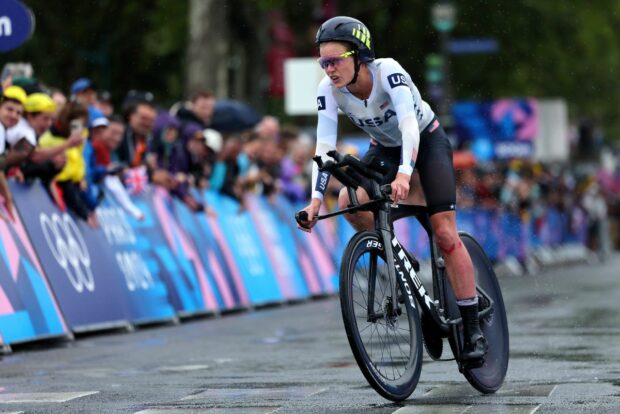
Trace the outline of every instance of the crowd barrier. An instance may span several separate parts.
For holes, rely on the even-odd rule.
[[[11,183],[15,206],[12,219],[0,220],[0,345],[5,346],[52,337],[71,337],[75,333],[106,328],[139,326],[148,323],[172,321],[188,316],[207,314],[332,294],[338,290],[337,271],[342,253],[353,232],[342,216],[319,222],[311,234],[297,230],[293,217],[301,206],[291,204],[282,196],[270,201],[264,198],[249,196],[245,210],[233,199],[208,191],[195,195],[204,199],[217,213],[216,217],[191,212],[185,205],[160,188],[151,188],[131,198],[146,216],[140,221],[126,213],[111,196],[106,196],[97,211],[101,228],[94,229],[55,206],[42,186]],[[557,244],[584,236],[575,232],[575,218],[551,210],[542,221],[526,222],[512,215],[480,210],[465,210],[458,213],[459,227],[475,235],[495,261],[507,256],[523,257],[531,247]],[[396,222],[396,231],[405,246],[423,259],[428,257],[427,236],[413,218]]]

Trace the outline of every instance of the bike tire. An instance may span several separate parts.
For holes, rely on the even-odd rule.
[[[476,282],[491,298],[494,303],[492,316],[482,319],[480,325],[489,346],[489,350],[486,356],[483,366],[479,368],[464,369],[463,374],[467,380],[474,388],[483,393],[488,394],[496,392],[503,384],[508,367],[509,357],[509,336],[507,318],[501,289],[492,265],[480,244],[470,235],[464,232],[459,232],[460,237],[470,255],[474,267]],[[461,317],[451,288],[446,291],[448,313],[451,318]],[[456,357],[457,338],[450,334],[449,342],[453,352]],[[463,343],[462,323],[458,328],[458,340]]]
[[[384,318],[371,323],[368,318],[368,296],[374,285],[373,306],[374,310],[388,308],[389,299],[391,290],[387,289],[395,281],[390,281],[385,260],[385,253],[381,239],[376,232],[364,231],[356,234],[349,242],[344,252],[340,269],[340,297],[342,316],[348,340],[353,354],[360,369],[370,385],[384,398],[394,401],[402,401],[409,397],[415,389],[419,380],[422,362],[422,335],[418,310],[407,300],[400,304],[401,314],[391,317],[384,311]],[[376,260],[374,278],[372,274],[372,260]],[[405,291],[399,282],[398,292]],[[366,257],[368,272],[364,275]]]

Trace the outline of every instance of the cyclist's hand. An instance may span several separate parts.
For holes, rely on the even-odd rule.
[[[321,200],[317,198],[313,198],[310,204],[302,210],[306,212],[308,216],[307,221],[303,221],[300,223],[298,223],[298,228],[303,231],[310,232],[312,231],[312,227],[316,224],[317,221],[315,217],[318,215],[321,203]]]
[[[392,183],[391,182],[392,192],[391,197],[394,204],[397,204],[399,201],[404,200],[408,197],[410,176],[403,173],[397,173],[396,177]]]

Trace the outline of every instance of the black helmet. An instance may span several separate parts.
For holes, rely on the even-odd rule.
[[[315,41],[317,46],[324,42],[335,41],[343,41],[353,44],[357,50],[357,57],[361,63],[371,62],[375,59],[375,55],[369,30],[362,22],[354,18],[345,16],[337,16],[328,20],[321,25],[317,32]]]

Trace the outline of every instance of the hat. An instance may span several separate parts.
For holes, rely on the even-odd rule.
[[[216,130],[207,128],[203,130],[203,134],[205,138],[205,145],[210,148],[216,153],[220,151],[222,147],[223,141],[222,135]]]
[[[88,89],[94,89],[94,84],[90,79],[86,78],[80,78],[73,83],[71,87],[71,94],[76,94],[84,91]]]
[[[47,112],[52,112],[52,113],[56,111],[56,103],[47,94],[41,93],[35,93],[28,95],[24,104],[25,111],[30,113]]]
[[[12,85],[14,86],[10,86],[4,90],[2,96],[6,99],[11,99],[16,101],[22,104],[22,106],[25,102],[27,98],[27,96],[25,92],[21,87]]]
[[[103,127],[107,127],[109,125],[109,121],[107,117],[103,116],[104,117],[99,117],[93,120],[91,124],[91,128]]]

